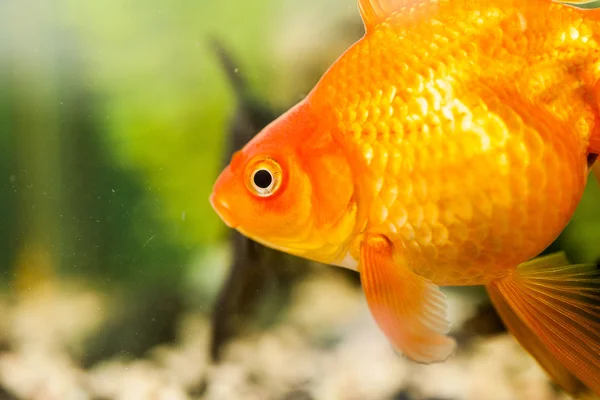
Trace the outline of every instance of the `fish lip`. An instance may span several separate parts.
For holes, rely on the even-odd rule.
[[[235,222],[233,216],[231,212],[231,208],[227,202],[222,199],[218,199],[215,195],[215,193],[212,193],[209,198],[209,202],[215,211],[227,226],[234,229],[237,228],[238,224],[239,223]]]

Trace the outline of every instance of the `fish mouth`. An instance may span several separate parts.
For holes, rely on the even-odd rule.
[[[217,198],[213,192],[209,198],[209,202],[215,211],[227,226],[234,229],[237,228],[238,224],[239,223],[235,222],[233,216],[231,212],[231,208],[227,202],[222,199]]]

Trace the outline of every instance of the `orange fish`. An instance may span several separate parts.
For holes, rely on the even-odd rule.
[[[414,361],[428,363],[444,361],[455,351],[455,341],[447,335],[449,328],[446,300],[438,286],[485,285],[501,317],[519,341],[563,388],[576,395],[590,390],[600,395],[600,272],[592,265],[572,265],[560,254],[533,259],[549,245],[567,225],[582,196],[591,165],[600,151],[600,10],[585,10],[548,0],[358,0],[367,33],[335,62],[306,98],[267,127],[234,156],[214,186],[210,202],[227,225],[265,245],[312,260],[358,270],[372,316],[395,348]]]

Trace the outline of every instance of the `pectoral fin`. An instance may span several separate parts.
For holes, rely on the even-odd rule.
[[[361,258],[359,267],[362,284],[371,313],[379,326],[396,349],[412,360],[422,363],[431,363],[444,361],[454,352],[455,341],[446,335],[450,327],[447,317],[447,306],[445,296],[436,285],[411,271],[395,263],[393,259],[393,245],[386,237],[377,235],[364,238],[361,248]]]

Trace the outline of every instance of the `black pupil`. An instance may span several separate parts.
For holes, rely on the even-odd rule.
[[[254,175],[253,179],[256,186],[262,189],[267,189],[271,184],[273,179],[271,173],[264,169],[262,169],[257,171]]]

